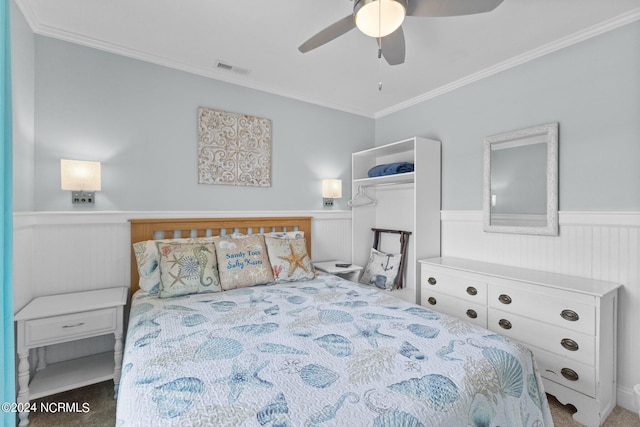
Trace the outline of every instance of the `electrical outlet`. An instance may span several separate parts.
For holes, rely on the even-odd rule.
[[[91,205],[95,204],[95,192],[76,191],[72,191],[72,203],[75,204],[87,205]]]

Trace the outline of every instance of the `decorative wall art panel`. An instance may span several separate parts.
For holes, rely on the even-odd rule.
[[[198,183],[203,184],[219,184],[228,185],[269,187],[271,183],[271,120],[247,115],[202,107],[198,108],[198,152],[199,174]]]

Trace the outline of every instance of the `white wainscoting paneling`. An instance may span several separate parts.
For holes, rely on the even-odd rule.
[[[34,298],[32,293],[32,289],[34,266],[34,237],[33,232],[34,222],[32,217],[19,215],[18,217],[14,215],[13,228],[13,277],[14,287],[13,291],[14,295],[14,313],[18,311]]]
[[[351,212],[347,212],[340,215],[332,215],[325,218],[314,219],[312,223],[312,260],[317,261],[344,260],[351,263],[351,236],[352,232],[351,217]]]
[[[473,259],[621,283],[618,320],[618,404],[634,411],[632,386],[640,381],[640,231],[640,213],[600,213],[560,212],[560,236],[515,235],[483,232],[482,211],[443,211],[442,216],[442,255]],[[312,257],[317,261],[337,259],[351,260],[351,211],[304,211],[300,212],[100,212],[94,213],[56,212],[14,213],[14,307],[16,312],[37,296],[129,284],[129,219],[157,217],[213,217],[310,215],[314,217]],[[95,339],[90,342],[48,350],[46,360],[50,363],[109,350],[113,339]]]
[[[77,212],[30,212],[14,214],[14,312],[18,311],[34,298],[41,296],[118,286],[129,286],[130,274],[130,226],[128,220],[132,218],[156,218],[278,216],[312,216],[312,259],[317,260],[344,259],[349,262],[351,254],[351,211],[321,211],[281,212]],[[47,352],[47,364],[107,351],[113,348],[113,337],[98,337],[87,340],[48,347]]]
[[[618,404],[635,412],[632,387],[640,381],[640,213],[572,212],[559,212],[560,232],[558,236],[540,236],[483,232],[483,211],[443,211],[441,215],[442,225],[442,255],[508,265],[619,283],[623,285],[619,292],[618,305],[618,375]]]

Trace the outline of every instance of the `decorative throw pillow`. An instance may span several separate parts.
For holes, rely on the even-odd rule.
[[[359,282],[376,286],[377,288],[390,290],[393,289],[395,281],[399,272],[401,260],[401,254],[388,254],[372,248],[370,257],[361,277]]]
[[[188,294],[221,291],[220,281],[218,276],[217,261],[215,253],[215,247],[213,243],[158,243],[157,245],[160,256],[159,268],[160,272],[160,286],[159,297],[164,298]]]
[[[273,282],[273,276],[266,249],[264,235],[251,235],[240,238],[221,238],[215,242],[221,284],[223,290],[227,290],[269,283]]]
[[[139,276],[139,288],[146,292],[157,294],[160,288],[160,273],[159,268],[160,256],[157,245],[159,243],[213,243],[219,237],[206,237],[202,238],[185,238],[173,239],[151,240],[138,242],[133,245]]]
[[[294,281],[309,280],[315,278],[315,272],[306,248],[306,240],[304,237],[300,238],[286,238],[265,236],[265,240],[267,248],[270,263],[276,283]]]

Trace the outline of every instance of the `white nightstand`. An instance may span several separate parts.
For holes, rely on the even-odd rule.
[[[19,387],[17,402],[24,404],[30,400],[107,380],[113,378],[116,392],[120,380],[122,359],[123,308],[127,301],[129,289],[125,287],[105,289],[40,297],[33,300],[14,316],[17,326],[18,379]],[[45,346],[108,334],[114,334],[115,340],[114,351],[53,364],[47,366],[45,360]],[[33,348],[38,348],[38,363],[34,377],[29,381],[30,373],[29,351]],[[20,412],[20,426],[28,425],[28,412]]]
[[[324,262],[315,262],[314,266],[317,270],[333,274],[354,282],[357,282],[362,271],[363,267],[356,265],[352,264],[348,267],[337,267],[336,264],[349,264],[343,261],[328,261]]]

